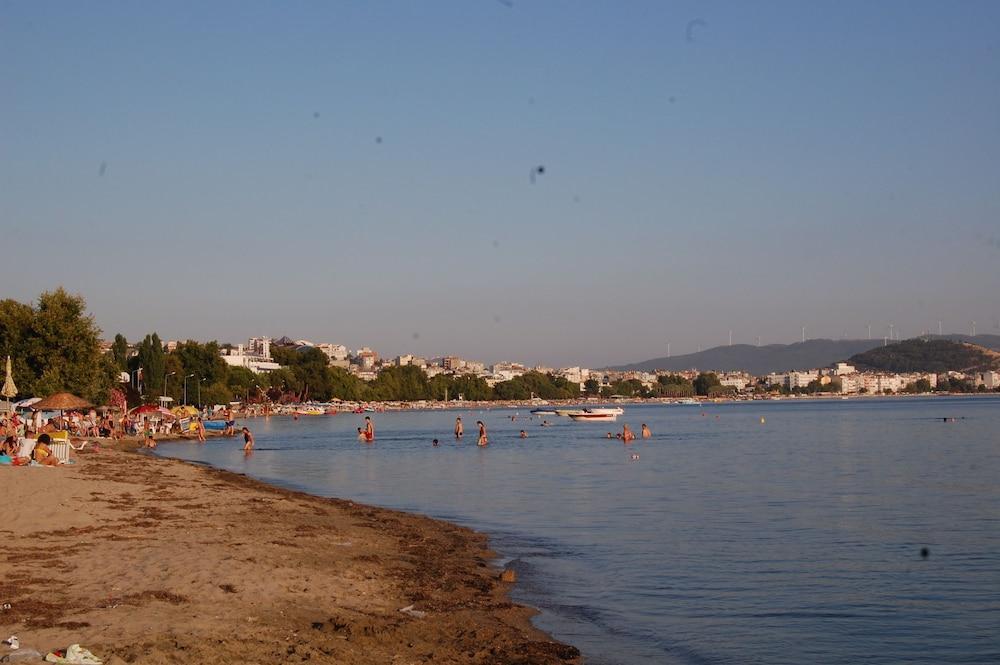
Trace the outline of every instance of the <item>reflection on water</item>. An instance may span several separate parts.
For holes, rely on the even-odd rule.
[[[524,411],[469,412],[462,420],[485,420],[492,445],[482,450],[468,434],[460,444],[450,435],[456,412],[378,414],[375,445],[356,442],[360,415],[251,421],[258,445],[254,455],[244,459],[240,441],[161,445],[160,454],[201,461],[297,489],[430,514],[489,532],[495,549],[521,573],[514,597],[542,609],[537,625],[581,649],[591,663],[947,663],[1000,661],[1000,399],[911,399],[628,408],[619,424],[574,423],[548,415],[554,426],[543,428]],[[604,434],[623,423],[649,423],[655,437],[626,447]]]

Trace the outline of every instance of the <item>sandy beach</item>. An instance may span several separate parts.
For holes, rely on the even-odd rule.
[[[578,650],[555,642],[530,625],[531,610],[511,603],[483,534],[429,518],[278,489],[235,474],[126,451],[106,448],[76,456],[76,465],[53,468],[0,468],[0,498],[7,511],[0,529],[0,603],[11,607],[0,611],[1,636],[18,635],[21,646],[43,653],[78,642],[108,663],[521,663],[526,664],[579,663]]]

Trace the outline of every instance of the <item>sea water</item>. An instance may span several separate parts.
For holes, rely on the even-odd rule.
[[[377,437],[372,446],[356,441],[361,414],[249,420],[258,447],[250,458],[242,455],[242,438],[160,445],[159,454],[204,462],[290,488],[428,514],[487,532],[504,563],[520,572],[513,598],[542,610],[535,623],[561,641],[578,646],[591,664],[732,663],[1000,663],[1000,398],[866,399],[828,401],[796,400],[696,406],[627,406],[618,423],[575,423],[555,416],[531,417],[527,409],[373,413]],[[627,446],[605,434],[648,423],[654,436]],[[490,446],[476,447],[476,419],[488,424]],[[451,435],[456,416],[462,416],[467,434],[460,443]]]

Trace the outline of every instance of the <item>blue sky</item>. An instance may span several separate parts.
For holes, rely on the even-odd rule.
[[[890,322],[906,336],[943,324],[946,331],[1000,332],[1000,2],[697,3],[461,0],[452,2],[130,3],[3,2],[0,7],[0,220],[6,241],[0,268],[1,295],[27,301],[59,284],[84,295],[105,333],[238,341],[254,334],[288,335],[382,351],[592,365],[634,361],[671,352],[678,354],[727,342],[790,342],[806,324],[808,337],[863,337],[870,322],[879,336]]]

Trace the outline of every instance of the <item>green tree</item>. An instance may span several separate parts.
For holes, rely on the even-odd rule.
[[[106,401],[110,388],[116,383],[113,363],[100,352],[100,332],[91,316],[87,315],[85,301],[81,296],[73,296],[61,288],[40,295],[28,328],[21,336],[22,348],[31,378],[22,390],[29,389],[39,396],[61,391],[69,391],[96,403]]]
[[[127,339],[120,333],[115,335],[110,354],[112,360],[119,371],[128,371],[128,344]]]
[[[141,392],[146,403],[155,403],[157,397],[163,393],[163,389],[166,369],[166,356],[161,340],[156,332],[147,335],[137,347],[137,355],[132,357],[129,362],[130,369],[134,371],[141,369]]]
[[[430,394],[427,376],[421,368],[414,366],[391,366],[382,368],[377,377],[370,385],[374,399],[397,401],[402,400],[413,401],[427,399]]]
[[[600,382],[592,378],[588,378],[584,383],[584,393],[589,396],[596,396],[600,394],[601,387]]]
[[[721,383],[716,374],[711,372],[708,373],[702,372],[694,379],[693,384],[694,389],[697,395],[704,396],[708,396],[710,387],[721,385]]]
[[[330,388],[331,396],[339,399],[352,401],[367,400],[371,392],[368,385],[362,380],[341,367],[327,367],[327,374]]]

